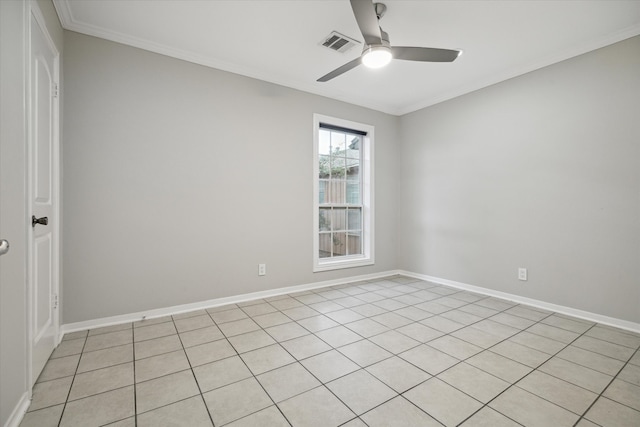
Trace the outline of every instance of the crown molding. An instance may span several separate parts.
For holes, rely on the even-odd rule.
[[[396,115],[402,116],[449,100],[493,85],[561,62],[596,50],[639,35],[640,35],[640,23],[603,37],[597,38],[564,51],[555,53],[539,61],[533,62],[524,66],[508,69],[489,78],[481,80],[468,84],[447,92],[441,95],[422,102],[412,104],[397,110]]]
[[[80,22],[74,18],[69,0],[52,0],[64,29],[134,47],[204,66],[256,79],[359,106],[396,116],[400,116],[414,112],[525,74],[609,45],[640,35],[640,23],[576,46],[570,49],[552,54],[541,60],[519,67],[511,68],[487,78],[478,80],[419,102],[400,107],[387,105],[369,100],[362,96],[354,97],[338,92],[331,92],[313,82],[308,82],[280,77],[274,74],[222,61],[186,50],[176,48],[144,39]]]
[[[309,83],[296,80],[284,79],[275,75],[212,58],[189,51],[172,47],[145,39],[91,25],[77,21],[72,14],[69,0],[52,0],[64,29],[126,45],[181,60],[263,81],[352,104],[393,115],[397,115],[397,110],[385,105],[364,99],[355,99],[351,97],[339,94],[329,94],[314,82]]]

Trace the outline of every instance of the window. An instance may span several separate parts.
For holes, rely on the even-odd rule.
[[[316,114],[314,120],[314,271],[321,271],[368,265],[374,264],[373,249],[373,177],[372,172],[374,127]]]

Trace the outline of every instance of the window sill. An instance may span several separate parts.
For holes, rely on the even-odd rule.
[[[313,272],[318,272],[336,270],[350,268],[360,267],[365,266],[374,265],[374,260],[370,257],[358,257],[354,258],[339,259],[339,260],[334,259],[327,261],[322,261],[315,260]]]

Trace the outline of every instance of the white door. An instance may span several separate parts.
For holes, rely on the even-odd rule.
[[[30,235],[29,247],[30,275],[29,286],[31,358],[31,380],[32,384],[36,381],[49,357],[57,344],[58,326],[58,303],[57,299],[58,277],[58,165],[58,77],[59,55],[36,8],[32,10],[30,21],[29,85],[29,203],[34,220]]]

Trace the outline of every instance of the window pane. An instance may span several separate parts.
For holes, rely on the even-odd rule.
[[[321,129],[319,131],[319,147],[318,147],[320,155],[329,155],[331,151],[331,140],[330,131]]]
[[[329,178],[330,176],[330,171],[331,167],[330,163],[331,159],[330,156],[324,155],[320,155],[319,158],[319,178]]]
[[[331,180],[329,183],[330,191],[330,195],[329,202],[337,204],[346,204],[346,181],[342,180]]]
[[[349,142],[347,145],[346,156],[350,158],[355,158],[360,159],[360,152],[361,138],[360,136],[348,135],[347,137]]]
[[[331,229],[331,209],[329,208],[321,208],[319,211],[319,231],[330,231]]]
[[[341,153],[344,157],[344,152],[346,148],[346,135],[341,132],[331,132],[331,149],[332,153]]]
[[[345,232],[341,232],[337,233],[332,233],[333,252],[333,256],[342,256],[347,254],[347,245],[346,243],[347,237]]]
[[[334,208],[332,217],[332,231],[342,231],[346,230],[346,209],[340,208]]]
[[[358,164],[347,169],[347,174],[346,179],[359,190],[360,182],[359,169]]]
[[[330,197],[329,190],[330,186],[329,185],[329,181],[325,180],[319,180],[319,195],[318,193],[319,199],[319,204],[329,203]]]
[[[347,159],[347,179],[353,181],[360,181],[360,165],[359,160],[355,159]]]
[[[331,257],[331,248],[332,244],[331,239],[331,233],[319,233],[319,257],[324,258]]]
[[[346,203],[351,204],[355,204],[357,205],[361,203],[360,198],[360,185],[359,181],[346,181]]]
[[[362,255],[361,233],[359,232],[349,232],[347,235],[347,255]]]
[[[344,155],[331,155],[331,178],[340,178],[344,179],[346,177],[346,173],[345,164],[346,164]]]
[[[348,230],[353,231],[359,231],[361,228],[361,210],[359,209],[349,209],[348,212]]]

